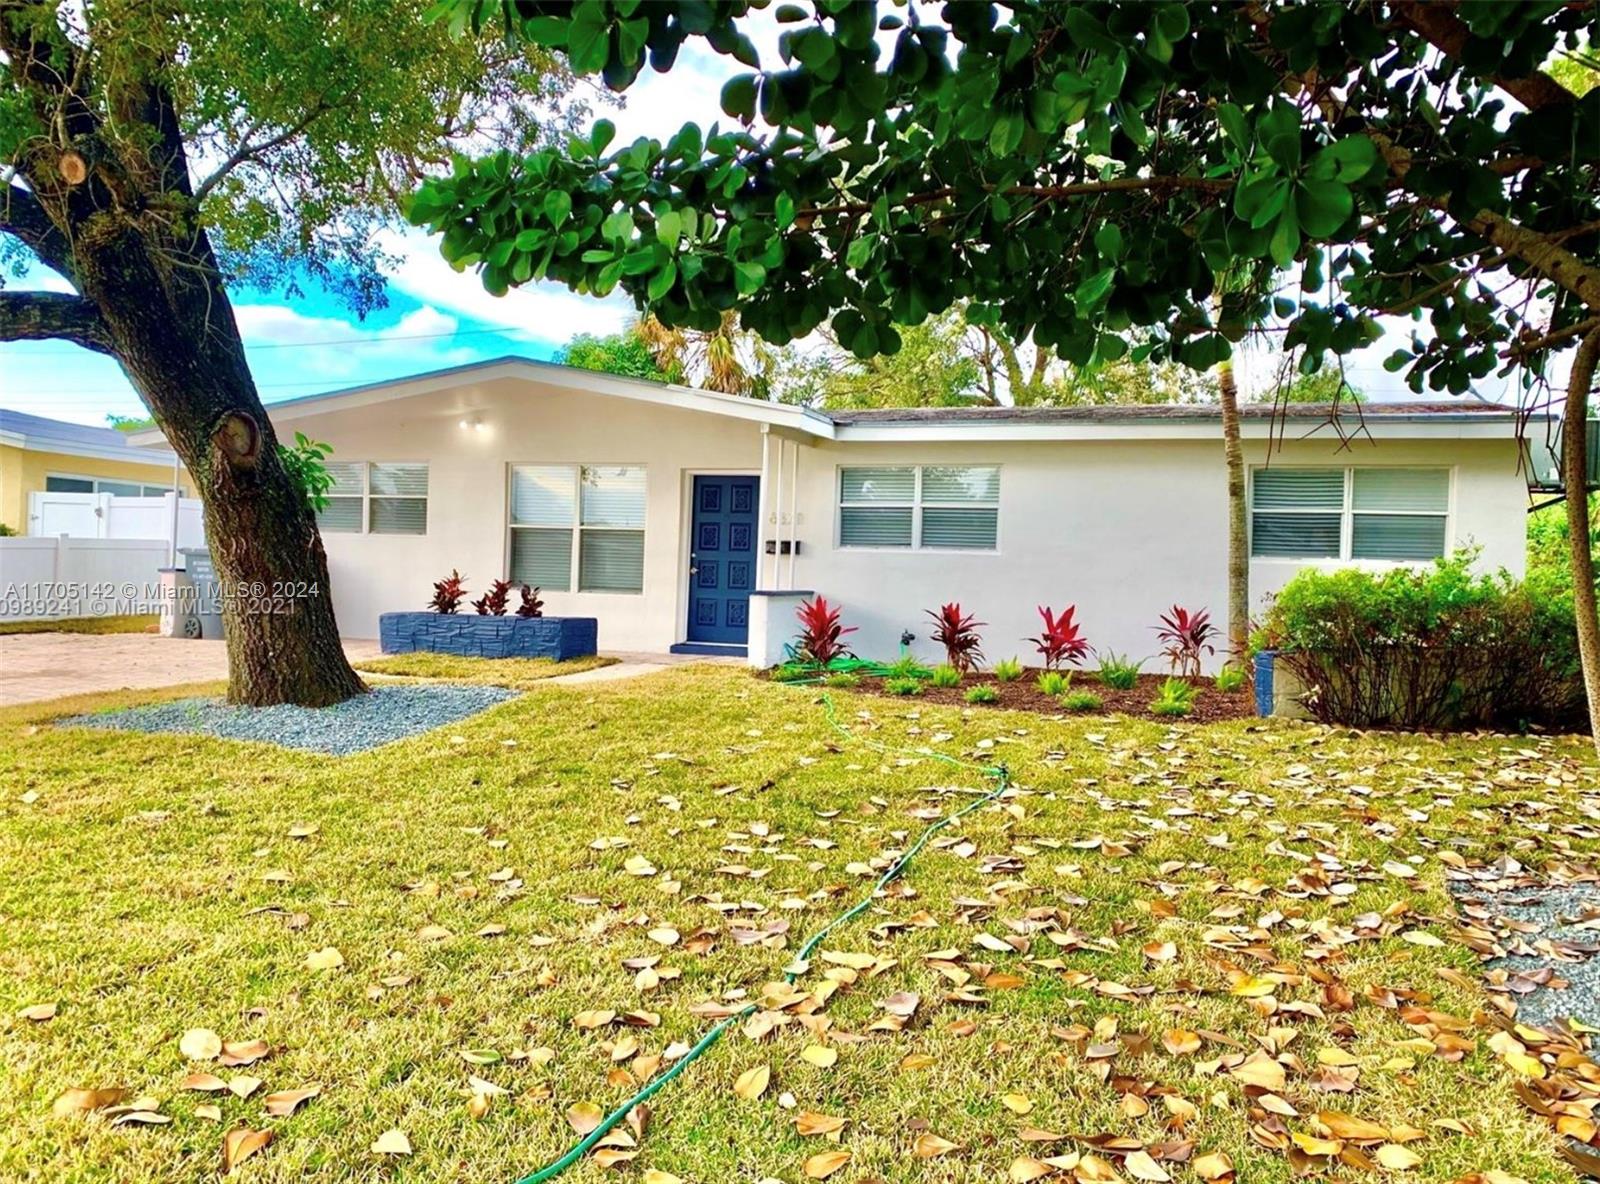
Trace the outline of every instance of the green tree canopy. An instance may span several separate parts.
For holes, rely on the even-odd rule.
[[[1271,309],[1290,323],[1285,347],[1343,354],[1379,339],[1379,314],[1426,315],[1430,328],[1395,362],[1414,388],[1460,392],[1498,367],[1571,342],[1600,315],[1596,162],[1600,154],[1600,90],[1580,99],[1539,68],[1558,47],[1576,48],[1590,10],[1556,0],[1515,3],[1106,3],[972,3],[888,11],[848,0],[780,4],[780,62],[761,62],[740,25],[752,6],[739,0],[703,2],[444,0],[460,24],[505,20],[508,36],[566,52],[573,69],[625,90],[646,62],[669,71],[679,46],[691,36],[751,67],[722,90],[728,126],[687,125],[668,140],[614,145],[612,127],[527,156],[487,154],[420,188],[409,215],[440,233],[446,258],[479,268],[490,291],[542,277],[600,295],[620,286],[667,324],[708,327],[730,307],[767,340],[788,341],[827,323],[857,356],[895,352],[905,326],[967,299],[970,316],[1082,367],[1127,356],[1131,329],[1156,332],[1139,350],[1207,369]],[[1289,296],[1233,295],[1216,325],[1206,307],[1216,275],[1262,264],[1294,273]]]

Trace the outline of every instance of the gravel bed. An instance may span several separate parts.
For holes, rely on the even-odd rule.
[[[1480,885],[1451,884],[1463,904],[1486,910],[1506,955],[1486,962],[1487,968],[1504,970],[1510,977],[1506,985],[1518,1002],[1517,1020],[1536,1026],[1547,1026],[1569,1017],[1600,1027],[1600,885],[1518,887],[1486,892]],[[1544,986],[1542,972],[1552,973],[1566,984],[1564,990]]]
[[[325,709],[283,705],[261,708],[230,705],[219,699],[195,698],[63,719],[59,725],[160,733],[200,734],[221,738],[264,742],[336,756],[360,752],[464,719],[517,695],[516,691],[490,686],[444,685],[376,686],[367,693]]]

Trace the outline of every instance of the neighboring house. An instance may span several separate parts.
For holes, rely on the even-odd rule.
[[[110,428],[93,427],[0,409],[0,522],[19,535],[36,533],[28,518],[30,493],[107,493],[120,496],[156,497],[174,488],[174,455],[163,447],[135,447],[127,433]],[[190,482],[180,469],[179,483],[187,492]]]
[[[513,359],[501,360],[274,404],[269,410],[280,434],[298,431],[330,444],[337,487],[321,519],[338,619],[346,636],[375,637],[380,612],[426,607],[432,582],[459,568],[475,596],[498,576],[541,586],[548,614],[596,616],[605,650],[744,652],[755,662],[773,662],[794,634],[794,606],[813,590],[840,604],[857,654],[892,659],[906,631],[918,655],[936,657],[924,611],[952,599],[981,620],[987,657],[1032,656],[1038,605],[1072,605],[1092,645],[1141,658],[1156,652],[1156,616],[1176,603],[1225,618],[1227,513],[1222,442],[1215,408],[1203,406],[845,411],[831,413]],[[1367,405],[1344,412],[1348,442],[1322,425],[1323,408],[1289,407],[1287,422],[1261,407],[1243,411],[1252,518],[1251,589],[1258,602],[1304,566],[1420,562],[1459,547],[1479,546],[1482,565],[1522,571],[1527,490],[1519,467],[1515,412],[1468,403]]]

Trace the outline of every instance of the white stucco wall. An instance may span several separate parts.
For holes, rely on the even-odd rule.
[[[434,581],[459,568],[473,597],[509,571],[507,501],[509,465],[523,463],[644,465],[647,491],[643,595],[545,592],[546,614],[597,616],[602,650],[662,650],[682,639],[686,611],[683,538],[693,471],[760,472],[761,442],[757,424],[702,413],[576,393],[517,379],[502,379],[333,413],[299,418],[286,425],[334,445],[333,459],[345,461],[425,461],[430,465],[427,533],[423,535],[324,533],[340,633],[348,637],[376,637],[379,613],[426,608]],[[462,418],[477,419],[484,427],[460,427]]]
[[[984,649],[990,661],[1015,655],[1031,662],[1038,604],[1059,609],[1072,602],[1091,645],[1141,658],[1156,654],[1156,616],[1174,604],[1209,609],[1220,626],[1225,615],[1226,495],[1221,443],[1202,438],[938,442],[820,441],[799,446],[798,484],[785,472],[781,523],[768,522],[766,532],[788,538],[791,497],[799,492],[793,532],[802,545],[791,571],[789,559],[764,558],[758,588],[811,588],[842,604],[856,653],[892,657],[903,629],[917,634],[916,653],[935,659],[924,610],[955,599],[985,622]],[[706,412],[578,392],[521,377],[474,381],[470,376],[429,393],[292,419],[279,425],[331,443],[338,461],[426,461],[430,467],[428,530],[423,536],[326,533],[337,618],[346,637],[375,637],[380,612],[426,607],[433,581],[458,567],[475,595],[508,570],[507,467],[516,463],[639,464],[648,470],[643,595],[546,592],[547,613],[598,616],[602,649],[662,651],[685,637],[689,494],[695,472],[759,473],[763,450],[760,424]],[[999,550],[991,553],[844,549],[837,547],[837,468],[847,464],[969,464],[1000,465]],[[1362,439],[1343,451],[1332,437],[1287,443],[1269,458],[1276,465],[1439,465],[1453,469],[1449,545],[1479,545],[1485,567],[1523,571],[1525,493],[1508,424],[1504,438]],[[1250,567],[1255,605],[1303,566],[1295,561],[1257,560]],[[772,610],[772,628],[791,636],[792,603]],[[1246,439],[1247,464],[1267,462],[1266,441]]]
[[[1076,618],[1093,646],[1142,659],[1159,651],[1152,625],[1172,604],[1209,609],[1219,628],[1226,624],[1226,485],[1220,440],[1098,441],[942,444],[837,443],[800,450],[800,551],[795,570],[796,586],[815,589],[843,605],[845,621],[860,628],[849,640],[860,655],[893,655],[903,629],[917,634],[914,652],[933,660],[943,652],[927,639],[930,622],[923,611],[954,599],[985,623],[984,648],[989,661],[1016,655],[1027,663],[1037,658],[1026,638],[1038,633],[1037,605],[1077,606]],[[999,550],[991,553],[843,549],[836,546],[835,488],[840,464],[936,464],[981,463],[1001,466]],[[1512,440],[1384,440],[1358,443],[1342,453],[1332,439],[1287,444],[1271,456],[1272,465],[1450,465],[1454,470],[1454,510],[1446,532],[1453,546],[1478,543],[1485,567],[1523,571],[1525,489]],[[1257,607],[1303,565],[1294,561],[1256,560],[1251,563],[1252,600]],[[1267,461],[1266,442],[1246,440],[1247,465]]]

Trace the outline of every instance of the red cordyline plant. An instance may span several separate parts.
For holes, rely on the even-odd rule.
[[[1185,677],[1198,677],[1201,672],[1201,654],[1215,654],[1215,647],[1210,641],[1219,632],[1210,620],[1208,611],[1203,608],[1193,613],[1175,604],[1169,613],[1161,615],[1159,624],[1153,627],[1164,645],[1163,653],[1168,659],[1174,672]]]
[[[520,592],[522,602],[516,611],[516,616],[524,618],[535,618],[543,616],[543,602],[539,595],[541,590],[538,586],[531,587],[523,585]]]
[[[1048,606],[1039,606],[1038,610],[1043,622],[1043,631],[1039,636],[1030,638],[1043,658],[1046,669],[1055,669],[1064,663],[1076,665],[1090,654],[1090,647],[1079,626],[1074,623],[1075,605],[1068,605],[1058,618]]]
[[[433,583],[434,592],[429,607],[435,612],[443,614],[455,614],[465,594],[464,578],[454,568],[449,577]]]
[[[857,627],[843,627],[840,622],[841,609],[831,605],[819,594],[811,600],[802,602],[795,613],[801,625],[798,648],[799,657],[824,665],[841,656],[849,656],[851,652],[840,640],[844,634],[855,631]]]
[[[478,615],[504,616],[506,612],[509,591],[512,586],[510,580],[496,580],[491,583],[490,589],[480,598],[471,602]]]
[[[938,610],[924,610],[936,624],[931,636],[933,640],[944,646],[948,664],[963,673],[976,669],[985,659],[980,647],[979,628],[987,624],[975,620],[972,614],[963,614],[959,602],[946,603]]]

